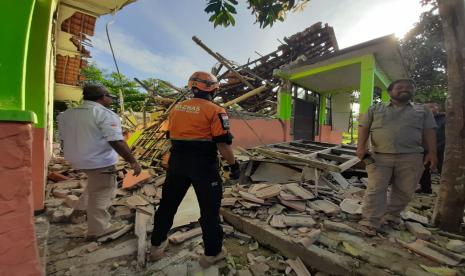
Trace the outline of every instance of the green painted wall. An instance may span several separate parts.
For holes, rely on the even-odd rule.
[[[360,114],[364,114],[367,112],[373,101],[374,78],[375,76],[375,61],[374,56],[370,55],[368,56],[364,56],[361,62],[360,88]]]
[[[53,112],[53,105],[48,105],[49,100],[53,98],[53,91],[50,91],[50,76],[51,56],[52,40],[51,38],[53,13],[56,7],[56,1],[52,0],[37,0],[32,17],[31,33],[29,39],[29,44],[26,77],[26,109],[33,111],[37,116],[37,123],[34,127],[43,128],[47,125],[47,116],[48,112]],[[47,110],[48,107],[52,109]]]
[[[53,66],[51,56],[51,50],[52,46],[51,37],[53,13],[56,7],[56,0],[36,0],[35,7],[33,13],[31,31],[29,42],[26,77],[25,102],[26,109],[34,112],[37,116],[37,122],[35,127],[40,128],[44,128],[47,124],[49,112],[53,112],[53,105],[47,104],[53,100],[53,86],[49,83],[54,80],[50,75],[50,67]]]
[[[0,11],[0,21],[3,23],[0,29],[0,37],[2,37],[0,47],[0,121],[19,121],[36,122],[36,116],[32,111],[26,110],[25,99],[25,82],[28,45],[33,9],[35,5],[35,0],[23,0],[19,1],[3,1]]]
[[[278,94],[278,118],[282,120],[290,120],[292,115],[292,95],[290,91],[288,91],[280,90]]]
[[[327,97],[324,95],[320,94],[319,107],[319,124],[320,126],[325,124],[326,122],[326,117]]]

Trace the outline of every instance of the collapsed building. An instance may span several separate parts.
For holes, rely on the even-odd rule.
[[[236,151],[245,168],[240,181],[225,188],[222,213],[224,218],[223,228],[228,237],[236,239],[236,248],[247,247],[248,253],[233,251],[220,269],[224,272],[242,275],[286,274],[309,275],[309,271],[339,275],[425,275],[462,273],[464,246],[463,237],[433,229],[430,224],[433,198],[417,198],[404,214],[408,229],[388,229],[379,237],[367,238],[353,227],[360,213],[360,201],[366,185],[364,168],[356,157],[354,146],[341,145],[342,133],[348,130],[352,114],[350,92],[360,92],[360,112],[365,113],[377,95],[382,101],[387,99],[387,87],[390,81],[407,75],[395,37],[387,36],[340,50],[331,27],[317,23],[302,32],[285,39],[276,51],[240,66],[208,48],[199,39],[195,41],[215,56],[219,63],[214,69],[222,84],[218,96],[220,104],[233,106],[231,127],[234,134]],[[147,235],[151,230],[151,217],[160,199],[164,173],[161,167],[164,155],[169,147],[163,133],[163,116],[129,138],[137,156],[145,162],[146,170],[138,179],[131,179],[123,163],[119,164],[119,188],[111,209],[115,218],[125,222],[125,227],[119,232],[90,243],[83,239],[79,223],[70,224],[66,198],[81,195],[86,182],[82,173],[72,170],[52,145],[53,121],[53,99],[63,101],[80,98],[79,71],[86,64],[88,36],[93,36],[96,16],[113,12],[134,1],[99,1],[85,0],[7,2],[1,14],[13,26],[20,26],[23,32],[6,28],[6,35],[18,39],[4,41],[11,59],[1,57],[9,71],[6,79],[0,79],[6,92],[0,96],[0,147],[5,150],[0,162],[0,178],[11,183],[0,192],[1,257],[0,272],[11,275],[38,275],[46,266],[50,274],[87,274],[86,269],[93,266],[94,272],[123,269],[124,273],[163,273],[179,264],[184,269],[198,255],[199,243],[198,213],[193,212],[196,197],[188,196],[184,214],[170,235],[170,243],[181,246],[172,250],[168,258],[154,264],[146,263]],[[173,104],[185,96],[182,92],[164,104],[164,117]],[[259,244],[275,251],[267,256],[258,255]],[[35,232],[32,212],[47,211],[37,219]],[[39,240],[40,255],[35,244]],[[55,156],[50,163],[53,147]]]

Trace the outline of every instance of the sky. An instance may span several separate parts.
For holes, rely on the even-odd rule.
[[[379,37],[393,33],[400,38],[417,22],[423,9],[417,0],[311,0],[302,12],[289,13],[284,22],[277,22],[272,28],[260,29],[258,24],[254,24],[255,19],[246,8],[245,1],[241,0],[236,15],[236,26],[214,28],[212,23],[208,21],[209,15],[204,12],[206,0],[139,0],[125,7],[114,15],[101,16],[97,22],[95,34],[92,38],[91,60],[99,67],[109,71],[116,71],[105,31],[107,22],[112,43],[120,71],[131,79],[135,77],[140,79],[153,78],[167,80],[180,87],[185,86],[188,78],[193,72],[198,70],[209,71],[217,61],[190,39],[194,34],[213,50],[240,64],[259,57],[255,52],[266,54],[275,50],[280,45],[278,41],[297,33],[317,22],[326,23],[334,28],[339,47],[341,49]]]

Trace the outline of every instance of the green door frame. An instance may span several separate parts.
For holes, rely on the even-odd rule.
[[[291,74],[287,74],[280,70],[276,71],[276,76],[278,76],[285,80],[293,82],[303,78],[319,74],[320,73],[338,69],[347,66],[355,64],[360,64],[360,87],[358,87],[360,94],[360,114],[363,114],[367,112],[373,101],[373,93],[375,80],[378,80],[382,85],[382,100],[386,102],[389,98],[387,92],[387,87],[391,80],[377,67],[376,60],[373,54],[365,55],[347,59],[333,63],[303,71]],[[322,97],[319,99],[326,99],[325,94],[348,92],[357,88],[340,87],[332,91],[321,92],[317,91]],[[320,100],[320,105],[319,120],[320,124],[325,123],[326,113],[326,101]],[[293,103],[289,101],[279,100],[278,110],[290,110]]]

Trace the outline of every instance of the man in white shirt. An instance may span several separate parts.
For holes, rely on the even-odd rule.
[[[105,107],[112,105],[112,96],[105,87],[97,85],[88,85],[83,88],[84,102],[79,106],[65,111],[58,116],[58,127],[65,159],[69,162],[74,169],[82,170],[88,177],[88,184],[78,201],[72,204],[75,211],[87,212],[87,222],[88,228],[87,235],[89,239],[97,238],[119,230],[121,227],[110,223],[111,216],[108,211],[117,186],[116,179],[116,164],[118,160],[118,154],[124,158],[131,166],[134,171],[134,175],[140,174],[141,168],[124,140],[119,117],[113,112]]]

